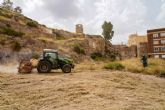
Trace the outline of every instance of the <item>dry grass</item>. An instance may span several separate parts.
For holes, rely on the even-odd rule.
[[[129,59],[127,60],[121,61],[121,62],[126,68],[126,70],[131,72],[138,73],[143,73],[151,75],[158,75],[158,76],[162,74],[165,74],[165,61],[160,59],[149,59],[148,62],[148,67],[144,68],[140,60],[141,59]]]
[[[100,62],[94,61],[90,59],[86,60],[85,60],[81,63],[75,66],[77,67],[75,69],[78,71],[91,70],[97,70],[95,71],[100,70],[102,70],[105,64],[104,62]]]
[[[140,58],[132,58],[134,59],[130,59],[119,61],[114,62],[106,61],[101,62],[90,60],[86,60],[83,62],[77,65],[76,70],[83,70],[81,71],[88,70],[102,70],[106,67],[110,65],[111,66],[110,64],[114,64],[116,66],[115,64],[118,63],[116,64],[121,64],[122,68],[125,68],[125,71],[129,71],[129,72],[145,74],[150,75],[154,75],[164,77],[165,75],[165,60],[159,59],[148,59],[148,67],[144,68],[141,62]]]
[[[0,21],[10,21],[10,19],[3,16],[0,16]]]
[[[133,74],[129,73],[117,72],[112,72],[106,71],[100,70],[102,71],[93,71],[75,72],[71,74],[63,74],[58,72],[49,74],[32,74],[26,75],[4,74],[0,73],[0,110],[165,110],[165,79],[157,78],[153,76]]]
[[[56,38],[42,36],[37,39],[40,40],[47,42],[53,42],[55,39]]]

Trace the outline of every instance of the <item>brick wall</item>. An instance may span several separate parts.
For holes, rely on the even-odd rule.
[[[165,28],[161,28],[159,29],[155,29],[149,30],[147,31],[148,41],[148,54],[150,57],[161,58],[165,59]]]

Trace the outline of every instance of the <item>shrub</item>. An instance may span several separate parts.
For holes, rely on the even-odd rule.
[[[110,56],[111,61],[115,61],[116,60],[116,56],[118,55],[112,54]]]
[[[7,27],[11,27],[11,25],[10,24],[6,24]]]
[[[66,38],[62,36],[58,37],[60,36],[56,36],[56,39],[59,40],[65,40]]]
[[[21,49],[22,48],[20,43],[18,41],[14,41],[12,47],[13,51],[19,52]]]
[[[91,56],[92,59],[97,61],[101,61],[105,60],[105,58],[101,53],[97,52],[98,53],[92,53]]]
[[[5,45],[5,41],[3,40],[1,40],[0,43],[0,45],[4,46]]]
[[[126,68],[120,63],[116,62],[112,62],[104,66],[105,69],[118,70],[122,70]]]
[[[159,76],[165,78],[165,71],[164,71],[162,72],[161,72]]]
[[[102,54],[100,53],[92,53],[91,56],[92,59],[96,59],[98,57],[102,57]]]
[[[85,55],[85,50],[81,47],[79,46],[81,45],[74,45],[74,48],[73,49],[76,53]]]
[[[43,25],[41,26],[46,27],[46,25]]]
[[[38,26],[36,22],[32,21],[31,22],[27,22],[27,26],[32,27],[33,27],[37,28]]]
[[[25,34],[21,32],[18,32],[14,30],[11,28],[3,28],[1,31],[2,34],[5,34],[10,36],[19,37],[17,36],[21,37]]]

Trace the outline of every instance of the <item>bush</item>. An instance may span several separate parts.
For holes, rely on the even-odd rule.
[[[112,62],[104,66],[105,69],[118,70],[122,70],[126,68],[121,64],[116,62]]]
[[[101,61],[105,60],[105,57],[100,53],[92,53],[91,56],[92,59],[97,61]]]
[[[75,45],[73,49],[76,53],[85,55],[85,50],[81,47],[79,46],[81,45]]]
[[[25,34],[21,32],[18,32],[14,30],[11,28],[3,28],[1,31],[2,34],[6,34],[6,35],[10,36],[19,37],[17,36],[21,37]]]
[[[13,51],[19,52],[21,49],[22,48],[20,43],[16,41],[14,41],[12,47]]]
[[[96,59],[98,57],[102,57],[102,54],[100,53],[92,53],[91,56],[92,59]]]
[[[65,40],[66,38],[62,36],[61,37],[57,36],[56,35],[56,39],[59,40]]]
[[[161,72],[159,76],[165,78],[165,71],[163,72]]]
[[[37,28],[38,26],[39,25],[35,22],[31,21],[32,22],[27,22],[27,26],[32,27],[33,27]]]
[[[11,25],[10,24],[6,24],[7,27],[11,27]]]

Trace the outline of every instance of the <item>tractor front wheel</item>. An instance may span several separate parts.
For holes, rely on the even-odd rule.
[[[37,67],[38,72],[41,73],[50,73],[51,69],[51,64],[49,62],[45,61],[41,61],[41,63],[40,61]]]
[[[62,71],[65,73],[70,73],[71,71],[71,66],[67,64],[62,67]]]

